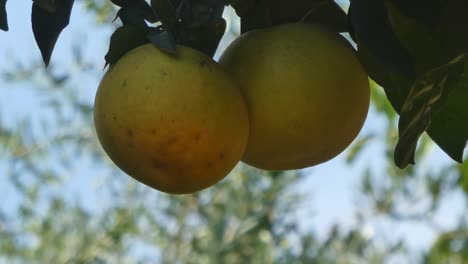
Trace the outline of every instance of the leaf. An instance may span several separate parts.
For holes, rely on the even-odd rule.
[[[350,17],[350,25],[355,37],[359,37],[361,45],[364,44],[368,52],[374,58],[388,71],[402,76],[408,79],[415,79],[415,72],[413,66],[413,62],[407,50],[403,48],[392,30],[391,26],[387,17],[387,11],[383,0],[352,0],[348,13]],[[372,74],[370,77],[373,78]]]
[[[239,17],[242,17],[246,15],[251,9],[254,6],[255,0],[231,0],[230,3],[230,4],[234,9]]]
[[[33,0],[33,2],[43,9],[49,12],[55,12],[57,8],[56,5],[56,0]]]
[[[7,0],[0,0],[0,29],[4,31],[8,31],[9,29],[8,25],[7,18],[6,6]]]
[[[422,133],[430,126],[433,113],[443,106],[455,84],[460,82],[463,70],[468,58],[468,54],[459,57],[448,64],[433,70],[424,75],[415,82],[404,104],[400,113],[399,130],[400,137],[395,150],[395,162],[398,167],[403,168],[410,164],[414,164],[414,158],[417,142]],[[468,115],[466,119],[456,118],[455,123],[450,122],[449,120],[444,120],[444,128],[449,128],[454,129],[454,132],[442,130],[441,132],[445,135],[441,138],[445,143],[446,149],[454,159],[461,160],[468,135]],[[456,116],[455,110],[464,110],[462,109],[451,109],[450,114]],[[450,138],[446,136],[449,132],[457,138]],[[463,86],[462,91],[468,88]],[[452,124],[447,127],[447,122]],[[468,109],[464,109],[466,114]]]
[[[329,0],[331,1],[323,1],[315,3],[308,13],[303,17],[302,21],[313,24],[321,24],[326,25],[334,30],[338,32],[348,32],[348,18],[346,14],[335,1]]]
[[[224,1],[206,0],[204,1],[196,2],[186,1],[182,2],[177,11],[177,16],[180,21],[180,33],[178,41],[180,44],[188,46],[198,50],[206,54],[211,57],[215,54],[220,41],[225,32],[226,26],[226,22],[222,17],[225,5]]]
[[[357,52],[359,59],[367,72],[371,79],[379,85],[384,88],[385,93],[393,108],[398,112],[399,112],[405,100],[411,86],[414,81],[410,79],[405,77],[389,68],[387,68],[372,54],[364,43],[362,43],[360,39],[356,36],[356,41],[358,46],[358,50]]]
[[[416,21],[432,27],[436,26],[439,22],[444,8],[448,0],[410,0],[412,1],[404,0],[389,0],[387,4],[391,4],[392,5],[401,12],[401,14],[412,19],[416,20]]]
[[[206,24],[217,22],[222,18],[223,10],[224,12],[225,2],[221,0],[203,0],[201,1],[183,1],[177,9],[177,19],[180,20],[184,28],[192,28],[202,26]]]
[[[265,0],[259,0],[241,17],[241,34],[252,30],[264,28],[272,26],[273,24],[270,11],[267,5],[268,2]]]
[[[309,23],[318,23],[329,26],[341,32],[347,31],[347,17],[343,10],[332,0],[300,0],[294,1],[272,0],[259,0],[255,2],[251,1],[234,1],[233,5],[237,12],[241,17],[241,29],[242,33],[252,30],[281,24],[305,21]]]
[[[390,0],[385,0],[387,12],[392,29],[401,44],[412,56],[417,74],[423,74],[434,68],[444,64],[444,62],[440,61],[441,41],[436,36],[433,27],[410,17],[404,16]]]
[[[465,68],[454,88],[452,92],[447,99],[446,103],[437,111],[433,115],[432,121],[427,131],[430,137],[436,142],[439,147],[453,159],[458,162],[463,162],[463,153],[467,143],[468,137],[468,107],[466,103],[468,100],[468,68],[465,62]]]
[[[463,53],[468,52],[468,1],[464,0],[447,0],[447,4],[440,19],[440,24],[435,28],[437,37],[441,39],[442,47],[440,56],[442,63],[446,63]]]
[[[148,32],[147,37],[153,44],[165,52],[174,55],[178,54],[177,53],[176,44],[177,44],[175,40],[172,35],[168,31],[164,30],[165,31],[161,31],[158,29],[153,29]]]
[[[147,26],[146,21],[153,23],[157,22],[158,19],[150,5],[144,0],[138,0],[125,5],[117,11],[117,17],[119,17],[124,25],[134,26],[146,28]]]
[[[190,29],[186,34],[187,39],[180,43],[182,44],[191,47],[200,51],[206,54],[211,57],[213,57],[224,34],[226,27],[226,22],[222,17],[217,21],[212,23],[206,24]]]
[[[31,17],[32,23],[32,27],[36,42],[41,52],[43,60],[47,68],[54,48],[59,36],[62,31],[69,23],[71,12],[74,2],[74,0],[64,0],[58,1],[55,7],[57,9],[53,12],[47,11],[37,4],[35,0],[33,4]],[[41,3],[45,1],[38,1]]]
[[[112,3],[118,6],[123,7],[128,5],[132,3],[134,1],[130,0],[111,0]]]
[[[175,34],[177,30],[176,29],[177,24],[176,9],[173,5],[170,0],[151,0],[151,6],[153,9],[155,13],[159,18],[165,30],[169,31],[170,33]]]
[[[121,57],[131,50],[137,47],[145,44],[149,42],[147,38],[148,30],[143,28],[124,25],[116,30],[111,37],[109,49],[105,57],[106,62],[106,66],[115,64]]]
[[[419,107],[407,113],[402,113],[399,126],[404,127],[412,124],[414,131],[407,128],[400,132],[400,140],[395,151],[395,160],[398,166],[403,167],[414,162],[414,153],[411,153],[415,146],[421,133],[426,130],[429,136],[454,160],[461,162],[468,135],[467,128],[468,113],[465,104],[468,99],[467,89],[462,79],[466,79],[464,71],[464,53],[468,52],[468,39],[466,27],[468,20],[468,1],[458,0],[441,1],[437,0],[427,1],[427,6],[418,12],[414,8],[414,3],[386,0],[385,2],[390,23],[395,34],[399,40],[412,56],[417,74],[422,76],[418,80],[426,79],[428,89],[418,100]],[[432,96],[441,98],[437,102],[437,106],[428,106],[424,96]],[[406,100],[405,104],[410,105],[414,91]],[[422,84],[414,83],[413,89],[417,86]],[[443,74],[438,78],[436,73]],[[429,83],[431,78],[434,83]]]
[[[386,0],[386,5],[388,8],[388,13],[393,30],[401,43],[410,53],[415,62],[417,73],[422,74],[432,69],[445,64],[449,62],[461,54],[468,51],[468,39],[466,26],[468,23],[468,1],[452,0],[439,3],[438,0],[429,1],[437,11],[430,12],[426,11],[430,14],[434,13],[437,18],[429,21],[424,21],[430,19],[418,19],[404,15],[403,11],[399,10],[390,0]]]

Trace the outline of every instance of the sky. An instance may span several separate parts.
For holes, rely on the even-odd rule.
[[[374,167],[382,166],[383,162],[374,156],[375,152],[382,153],[382,146],[372,145],[365,150],[352,167],[345,164],[346,152],[336,158],[319,166],[302,171],[307,175],[302,183],[296,187],[298,191],[310,194],[304,202],[301,210],[297,216],[301,221],[303,228],[313,227],[321,236],[325,236],[329,227],[336,223],[346,228],[350,228],[355,222],[353,215],[354,210],[361,206],[355,198],[362,169],[371,159]],[[71,48],[77,40],[84,46],[83,53],[87,60],[92,61],[99,65],[104,65],[104,56],[108,48],[109,38],[112,33],[112,27],[108,26],[96,27],[92,16],[86,13],[79,1],[74,7],[69,27],[65,29],[58,41],[52,57],[53,62],[59,67],[67,64],[72,56]],[[17,61],[27,64],[32,60],[37,62],[41,59],[39,50],[35,45],[30,23],[30,13],[31,1],[8,1],[7,7],[10,28],[9,32],[1,32],[0,53],[4,61],[0,66],[1,70],[7,69]],[[426,249],[430,244],[435,234],[426,227],[412,223],[399,224],[377,220],[368,223],[363,227],[363,231],[370,236],[375,235],[382,235],[388,239],[403,237],[407,240],[410,246],[416,249]],[[7,123],[14,125],[15,117],[34,114],[34,108],[39,106],[28,94],[31,89],[8,89],[11,84],[7,84],[0,80],[0,90],[2,94],[0,101],[0,117]],[[447,199],[438,219],[443,226],[449,227],[455,224],[456,212],[464,205],[460,203],[459,194],[455,194]],[[384,121],[372,109],[362,131],[361,136],[370,133],[382,133]],[[76,82],[85,86],[80,91],[83,100],[93,100],[100,76],[95,76]],[[72,177],[74,190],[93,203],[92,198],[87,194],[94,185],[93,180],[85,177]],[[433,159],[435,165],[450,162],[440,150],[434,148]],[[77,169],[74,173],[82,175],[82,170],[91,170],[90,161],[84,160],[81,166],[87,169]],[[4,187],[0,187],[0,191],[8,199],[14,199],[14,195]],[[236,36],[228,34],[223,40],[221,46],[228,44]],[[0,177],[0,185],[2,181],[6,181],[5,177]],[[26,84],[14,84],[20,86]],[[233,27],[238,28],[237,24]]]

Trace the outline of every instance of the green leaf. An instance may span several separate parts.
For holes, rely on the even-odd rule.
[[[405,16],[393,5],[392,1],[386,0],[385,2],[390,23],[393,31],[402,45],[411,55],[414,61],[415,69],[418,74],[423,74],[429,70],[442,64],[438,59],[441,48],[441,44],[440,39],[437,39],[432,27],[410,17]]]
[[[468,114],[468,110],[465,106],[460,106],[456,103],[457,107],[447,112],[447,109],[438,112],[439,118],[432,120],[434,115],[444,104],[448,100],[461,100],[458,98],[453,98],[454,94],[458,97],[462,95],[455,93],[451,93],[456,85],[462,83],[465,78],[463,72],[468,58],[468,54],[459,57],[448,64],[431,71],[419,78],[412,87],[410,92],[404,103],[400,113],[399,130],[400,137],[395,150],[395,162],[398,167],[403,168],[410,164],[414,164],[414,157],[417,143],[419,138],[426,129],[431,125],[430,135],[434,135],[433,132],[436,131],[436,141],[453,159],[461,161],[468,134]],[[460,87],[462,94],[465,93],[468,87]],[[458,110],[463,112],[457,114]],[[467,99],[462,97],[462,101]]]
[[[236,13],[239,17],[242,17],[246,15],[253,7],[255,3],[255,0],[230,0],[230,5],[235,9]]]
[[[406,49],[402,47],[398,39],[395,35],[387,18],[387,10],[383,0],[352,0],[348,13],[350,20],[350,25],[354,34],[355,38],[359,38],[358,49],[360,48],[360,45],[364,45],[368,52],[386,71],[391,72],[407,79],[414,80],[416,75],[413,66],[412,58]],[[378,82],[374,76],[370,75],[371,78]]]
[[[314,4],[308,13],[303,17],[302,21],[313,24],[320,24],[325,25],[338,32],[348,32],[348,18],[346,14],[340,7],[337,3],[332,0],[328,1],[323,1],[314,3]]]
[[[9,27],[8,27],[6,7],[7,0],[0,0],[0,29],[4,31],[8,31]]]
[[[404,11],[400,10],[394,5],[392,1],[386,0],[385,2],[388,9],[388,14],[393,30],[401,43],[410,53],[414,60],[418,74],[422,74],[434,68],[438,67],[447,63],[464,52],[468,52],[468,36],[466,26],[468,23],[468,1],[452,0],[441,3],[437,1],[429,1],[431,8],[437,10],[422,10],[427,12],[427,16],[432,15],[436,18],[420,18],[420,16],[414,15],[416,18],[404,15]]]
[[[180,33],[178,41],[181,44],[198,50],[206,54],[211,57],[215,54],[220,41],[225,32],[226,26],[226,22],[222,17],[225,5],[224,1],[214,1],[208,0],[204,2],[195,2],[185,1],[178,7],[178,17],[180,20]]]
[[[138,5],[136,3],[131,5],[127,5],[119,9],[117,13],[117,18],[118,16],[124,25],[140,27],[145,28],[147,27],[146,21],[155,22],[157,19],[150,6],[143,0],[142,1],[147,5],[145,6],[144,4]]]
[[[55,11],[51,12],[40,6],[53,1],[42,1],[36,0],[33,4],[31,17],[32,23],[32,27],[36,42],[41,52],[46,67],[48,66],[54,48],[59,36],[64,28],[68,25],[74,0],[60,0],[55,6]],[[36,3],[36,2],[42,3],[40,5]]]
[[[105,57],[106,62],[106,66],[115,64],[121,57],[131,50],[137,47],[145,44],[149,42],[147,38],[148,30],[138,27],[124,25],[116,30],[111,37],[109,49]]]
[[[112,3],[118,6],[123,7],[128,5],[132,3],[134,1],[130,0],[111,0]]]
[[[170,0],[151,0],[151,6],[156,14],[159,18],[165,30],[169,31],[169,33],[174,34],[177,32],[177,21],[176,8],[175,8]]]
[[[217,21],[212,23],[206,24],[190,29],[186,34],[187,38],[180,43],[182,44],[191,47],[200,51],[206,54],[211,57],[213,57],[224,34],[226,27],[226,22],[222,17]]]
[[[448,97],[444,105],[433,114],[431,123],[427,131],[429,135],[438,145],[446,153],[453,159],[458,162],[463,162],[463,153],[467,143],[468,137],[468,104],[468,65],[465,61],[464,69],[454,86],[453,90]]]
[[[241,29],[242,33],[252,30],[281,24],[299,22],[304,21],[310,23],[319,23],[330,27],[340,32],[347,32],[347,17],[344,11],[332,0],[300,0],[294,1],[272,0],[244,1],[240,0],[230,1],[237,13],[241,18]]]
[[[264,0],[259,0],[254,5],[250,7],[248,11],[244,13],[241,17],[241,34],[252,30],[264,28],[272,26],[273,24],[270,11],[268,7],[268,1]]]
[[[49,12],[55,12],[57,8],[56,4],[56,0],[33,0],[34,4],[38,5],[40,7],[45,10]]]
[[[222,17],[225,5],[225,2],[221,0],[207,0],[203,1],[183,1],[177,10],[177,19],[180,20],[184,29],[202,26],[206,24],[213,23],[219,21]]]
[[[402,106],[412,84],[413,80],[406,78],[391,68],[385,67],[367,47],[357,35],[356,40],[358,46],[358,50],[357,52],[359,59],[366,70],[371,79],[379,85],[384,88],[385,93],[393,108],[398,112],[399,112]]]
[[[414,20],[432,27],[438,24],[445,6],[446,6],[447,0],[410,0],[412,1],[404,0],[392,0],[386,2],[391,2],[390,4],[399,10],[402,15],[410,18]]]
[[[172,35],[167,31],[162,31],[158,29],[153,29],[148,32],[147,37],[153,44],[165,52],[174,55],[178,54],[177,53],[176,44],[177,44],[175,40]]]

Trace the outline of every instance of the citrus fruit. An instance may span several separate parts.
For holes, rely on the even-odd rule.
[[[220,65],[204,54],[188,47],[177,46],[178,56],[167,54],[151,44],[146,44],[127,53],[109,69],[100,83],[95,100],[94,120],[98,138],[104,150],[115,164],[130,176],[147,185],[161,191],[176,194],[192,193],[208,187],[223,179],[239,161],[245,149],[248,135],[248,116],[245,102],[237,85]]]
[[[342,36],[319,25],[292,23],[248,32],[233,41],[223,53],[219,61],[239,83],[247,103],[250,122],[249,140],[242,161],[248,164],[262,169],[273,170],[299,169],[312,166],[327,161],[341,153],[357,136],[366,118],[370,100],[370,89],[367,75],[356,56],[353,48]]]

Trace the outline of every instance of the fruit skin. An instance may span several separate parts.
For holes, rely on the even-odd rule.
[[[219,61],[239,82],[249,108],[250,130],[249,141],[242,161],[258,168],[269,170],[283,170],[304,168],[319,164],[329,160],[341,153],[354,139],[362,127],[367,115],[370,101],[370,89],[367,75],[356,57],[355,52],[346,40],[336,33],[317,25],[293,23],[247,32],[231,43],[221,56]]]
[[[102,146],[113,162],[125,172],[142,183],[161,191],[174,194],[192,193],[208,187],[223,179],[239,161],[245,149],[248,135],[248,116],[245,102],[237,85],[219,64],[200,52],[183,46],[177,46],[178,56],[174,57],[161,51],[151,44],[146,44],[131,51],[122,57],[104,76],[96,93],[94,118],[97,134]]]

